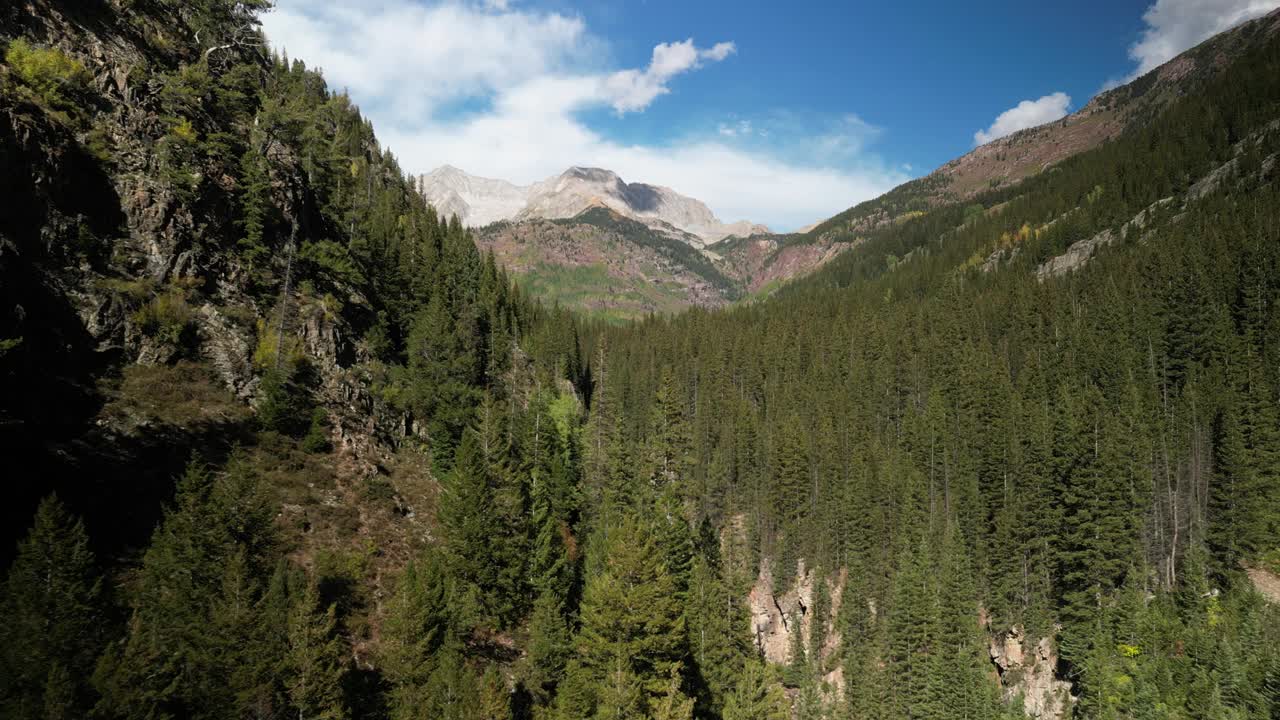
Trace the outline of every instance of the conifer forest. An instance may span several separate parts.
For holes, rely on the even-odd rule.
[[[1187,52],[1196,69],[1171,78],[1158,70],[1102,94],[1089,107],[1115,122],[1112,136],[1020,179],[961,188],[935,172],[778,242],[847,244],[849,250],[760,296],[622,321],[540,298],[454,215],[439,213],[349,96],[306,62],[271,49],[257,23],[269,0],[22,0],[0,6],[0,464],[6,498],[0,560],[0,717],[34,719],[562,720],[1280,719],[1280,58],[1280,15],[1262,16]]]

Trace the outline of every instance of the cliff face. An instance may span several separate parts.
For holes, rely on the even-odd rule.
[[[844,600],[845,571],[824,578],[813,569],[806,568],[803,559],[798,564],[795,577],[785,589],[774,587],[772,562],[766,558],[761,564],[759,573],[747,599],[750,614],[751,630],[756,648],[766,661],[778,665],[787,665],[796,661],[795,655],[797,648],[809,654],[808,660],[821,670],[829,702],[844,696],[844,671],[839,659],[841,637],[836,620]],[[824,590],[830,604],[820,616],[816,600],[819,590]],[[815,632],[822,638],[820,647],[815,647]]]
[[[998,672],[1003,696],[1006,702],[1020,697],[1028,717],[1046,720],[1057,720],[1066,717],[1072,705],[1072,684],[1057,677],[1058,655],[1050,637],[1041,638],[1029,647],[1020,627],[1014,627],[1005,632],[995,634],[990,637],[990,657]]]
[[[388,472],[398,440],[420,428],[372,390],[371,357],[361,338],[376,305],[358,284],[338,281],[318,289],[300,249],[328,234],[316,209],[325,190],[313,181],[308,162],[286,138],[255,132],[264,109],[251,110],[245,123],[220,121],[209,104],[176,96],[179,91],[204,92],[210,76],[226,86],[244,72],[236,97],[260,90],[270,60],[250,47],[234,70],[216,44],[203,51],[187,15],[165,22],[131,5],[24,1],[0,14],[0,45],[15,38],[60,65],[68,75],[43,94],[16,61],[0,67],[0,286],[0,448],[19,466],[44,468],[42,475],[19,478],[6,528],[24,529],[30,504],[53,488],[66,499],[101,498],[87,514],[109,546],[131,547],[146,539],[176,475],[194,452],[216,463],[248,439],[255,424],[249,407],[261,402],[260,376],[273,363],[261,357],[268,339],[307,358],[311,396],[325,414],[341,489]],[[237,158],[213,154],[250,137],[263,162],[262,194],[280,241],[276,254],[252,264],[241,242],[246,230],[238,222],[246,191]],[[400,546],[419,529],[386,534],[388,547]],[[207,411],[180,412],[197,399],[208,404]],[[178,102],[188,115],[185,124],[172,115]]]
[[[842,660],[843,639],[838,620],[844,603],[856,603],[847,611],[875,614],[874,606],[867,604],[866,598],[846,597],[846,570],[825,577],[799,560],[795,574],[783,588],[775,587],[772,560],[764,558],[746,600],[750,616],[750,629],[756,649],[768,663],[785,667],[795,664],[797,649],[807,653],[808,664],[819,669],[825,702],[833,704],[845,694],[845,670]],[[1043,720],[1060,720],[1068,716],[1073,703],[1072,684],[1058,676],[1058,655],[1052,639],[1044,636],[1032,643],[1017,626],[1000,631],[988,628],[987,641],[992,670],[991,676],[1005,703],[1019,698],[1028,717]],[[820,589],[824,591],[830,605],[820,618],[816,600]],[[820,630],[821,647],[814,648],[814,634]]]

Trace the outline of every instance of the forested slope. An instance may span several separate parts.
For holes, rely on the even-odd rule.
[[[5,717],[198,718],[997,718],[1256,718],[1280,713],[1280,619],[1249,582],[1280,568],[1280,185],[1280,42],[1270,17],[1230,36],[1232,52],[1113,139],[1022,182],[894,216],[816,274],[754,305],[611,327],[543,308],[523,296],[457,224],[437,218],[352,104],[299,61],[270,56],[255,26],[259,2],[149,0],[87,5],[36,0],[0,10],[0,190],[15,201],[0,206],[0,434],[14,474],[7,527],[16,541],[0,605],[0,710]]]
[[[1280,501],[1277,459],[1277,268],[1280,252],[1280,197],[1277,186],[1280,44],[1273,33],[1253,33],[1251,46],[1214,80],[1193,84],[1168,109],[1104,145],[1010,189],[991,191],[878,231],[809,280],[786,287],[773,301],[725,313],[699,313],[606,334],[603,395],[612,414],[595,413],[587,432],[614,424],[639,447],[653,442],[659,431],[634,419],[654,416],[658,389],[681,398],[689,442],[688,502],[723,525],[741,524],[753,550],[774,560],[773,583],[790,583],[800,557],[841,594],[840,613],[824,630],[842,635],[838,647],[811,644],[795,683],[802,689],[840,668],[852,717],[983,717],[991,714],[991,660],[1004,670],[1015,653],[1019,671],[1002,677],[1006,690],[1061,689],[1025,681],[1040,659],[1060,656],[1057,677],[1072,682],[1077,717],[1266,717],[1275,711],[1276,617],[1245,578],[1244,567],[1275,568]],[[1047,265],[1075,245],[1074,259]]]
[[[386,707],[378,630],[401,568],[438,534],[436,481],[480,408],[544,406],[556,399],[569,418],[577,401],[564,378],[580,375],[571,318],[526,301],[457,224],[436,216],[345,94],[334,93],[302,62],[269,55],[254,15],[268,3],[206,0],[68,3],[37,0],[0,8],[0,442],[6,463],[4,624],[0,693],[4,717],[190,717],[383,715]]]

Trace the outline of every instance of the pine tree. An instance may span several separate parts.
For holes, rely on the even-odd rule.
[[[958,720],[981,720],[992,716],[997,704],[993,686],[989,678],[990,659],[985,656],[986,648],[978,622],[977,592],[967,550],[956,532],[943,541],[940,563],[938,635],[933,654],[930,676],[932,701],[945,712],[946,717]]]
[[[937,589],[933,579],[931,557],[927,543],[921,542],[914,548],[903,552],[894,581],[893,604],[889,611],[887,668],[893,693],[892,701],[893,715],[908,718],[933,718],[939,712],[936,683],[931,681],[934,672],[939,639]]]
[[[241,236],[238,245],[251,268],[259,270],[264,269],[270,256],[269,244],[267,235],[272,207],[270,196],[270,179],[264,156],[254,147],[243,154],[240,164],[241,179],[240,202],[241,207],[240,220]]]
[[[410,406],[417,418],[424,422],[433,445],[432,449],[438,459],[447,457],[458,441],[472,416],[477,394],[469,384],[468,358],[459,338],[460,332],[442,291],[438,288],[432,295],[426,307],[415,316],[408,335],[406,346],[408,361],[405,375]]]
[[[521,471],[515,457],[516,453],[510,419],[499,404],[486,395],[477,412],[476,434],[480,441],[491,500],[493,529],[482,556],[492,569],[492,585],[479,585],[485,603],[501,628],[511,627],[530,607],[529,581],[530,499],[529,474]]]
[[[581,628],[575,640],[578,663],[599,689],[600,706],[618,709],[631,702],[633,684],[641,693],[641,707],[662,693],[670,673],[679,667],[687,651],[683,612],[675,596],[674,582],[666,570],[660,550],[645,523],[628,515],[611,533],[605,546],[601,572],[587,581],[581,606]]]
[[[93,679],[103,696],[98,711],[128,718],[179,715],[194,718],[224,717],[261,704],[262,669],[279,660],[268,656],[267,638],[255,614],[276,542],[272,509],[263,501],[256,477],[235,459],[227,471],[215,476],[195,460],[179,482],[174,505],[165,515],[144,556],[131,601],[133,611],[126,637],[99,665]]]
[[[654,506],[653,531],[663,557],[663,563],[673,583],[676,601],[683,607],[687,597],[690,580],[691,569],[695,554],[693,532],[686,514],[686,508],[671,487],[660,490]]]
[[[410,563],[402,573],[395,593],[391,599],[383,629],[381,667],[389,685],[388,702],[391,720],[406,720],[422,717],[428,704],[424,688],[437,665],[437,656],[443,648],[453,643],[453,630],[450,625],[451,603],[454,599],[442,562],[433,554]]]
[[[693,462],[691,432],[685,409],[673,376],[669,369],[663,373],[655,399],[651,424],[651,446],[649,452],[649,461],[653,468],[653,479],[655,486],[660,488],[673,487],[676,497],[683,499],[689,496],[691,489]]]
[[[484,613],[498,623],[511,620],[514,590],[509,586],[522,572],[522,568],[512,568],[518,561],[519,548],[511,547],[515,535],[503,522],[510,514],[506,505],[511,499],[503,498],[504,511],[499,513],[495,487],[505,481],[505,468],[492,466],[485,451],[485,439],[476,429],[468,429],[463,436],[440,499],[439,519],[444,531],[445,550],[451,577],[476,589]]]
[[[345,669],[339,640],[335,633],[336,621],[335,606],[322,607],[317,584],[309,581],[296,599],[289,615],[288,630],[289,648],[285,658],[286,685],[291,703],[297,714],[298,720],[332,720],[347,717],[342,685]]]
[[[706,686],[713,710],[719,710],[732,690],[749,654],[749,639],[745,630],[749,624],[745,610],[726,585],[713,563],[700,553],[693,563],[686,610],[690,653],[694,668]]]
[[[655,720],[692,720],[694,707],[694,699],[687,696],[681,691],[681,680],[679,671],[672,671],[666,690],[654,703],[650,715]]]
[[[723,714],[723,720],[785,720],[789,715],[788,703],[781,686],[777,681],[771,678],[764,664],[758,661],[751,661],[746,664],[734,690],[727,698]]]
[[[811,488],[808,460],[806,456],[798,418],[791,417],[783,427],[775,445],[772,459],[773,487],[772,505],[777,525],[777,547],[775,551],[774,577],[776,586],[784,587],[790,584],[797,569],[797,563],[804,553],[805,546],[801,524],[809,503]]]
[[[795,701],[794,716],[797,720],[827,720],[831,717],[828,704],[823,696],[817,679],[810,675],[802,680],[798,696]]]
[[[554,693],[557,683],[563,675],[571,651],[568,625],[564,617],[562,604],[551,591],[543,591],[535,601],[529,621],[527,651],[522,675],[526,686],[538,703],[547,704]]]
[[[0,625],[0,715],[17,719],[45,717],[74,717],[84,715],[92,699],[86,683],[101,648],[103,636],[103,608],[101,602],[101,583],[83,524],[71,516],[55,495],[41,501],[27,537],[20,543],[0,598],[0,607],[4,620]]]
[[[484,672],[479,681],[477,709],[473,717],[477,720],[510,720],[511,716],[510,705],[510,694],[503,679],[495,666],[490,665]]]
[[[645,694],[642,681],[636,674],[627,659],[613,654],[601,668],[603,674],[597,679],[596,705],[595,712],[591,717],[597,720],[623,720],[645,716]]]
[[[551,489],[547,486],[556,481],[556,473],[543,474],[535,472],[531,482],[532,512],[530,523],[535,530],[530,561],[530,586],[540,594],[547,594],[559,603],[567,602],[575,580],[574,558],[570,556],[571,550],[565,538],[573,539],[568,525],[552,506]]]

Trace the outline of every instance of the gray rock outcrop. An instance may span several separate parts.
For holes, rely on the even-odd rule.
[[[990,640],[990,656],[999,674],[1003,695],[1006,701],[1022,696],[1024,708],[1028,716],[1042,720],[1059,720],[1066,716],[1072,702],[1070,683],[1056,677],[1057,653],[1049,637],[1040,638],[1031,648],[1026,646],[1026,639],[1020,627],[1015,626],[1006,632],[993,635]]]
[[[555,219],[572,218],[593,207],[605,207],[657,230],[674,229],[683,232],[672,234],[698,246],[714,243],[730,236],[744,237],[770,232],[769,228],[746,221],[723,224],[704,203],[680,194],[667,187],[625,182],[614,172],[600,168],[572,167],[559,175],[530,185],[521,186],[502,180],[476,177],[446,164],[419,178],[422,194],[444,215],[456,215],[467,226],[479,227],[503,220]]]

